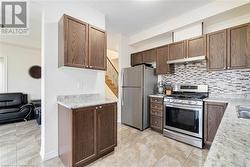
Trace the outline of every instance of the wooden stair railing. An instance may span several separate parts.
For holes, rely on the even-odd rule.
[[[114,94],[118,97],[118,74],[119,76],[118,72],[115,67],[109,59],[107,56],[107,69],[105,77],[105,82],[106,84]]]

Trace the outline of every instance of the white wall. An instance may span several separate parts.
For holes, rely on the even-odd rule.
[[[6,56],[7,58],[7,92],[20,92],[27,93],[30,100],[31,99],[41,99],[41,79],[36,79],[32,78],[29,74],[29,68],[34,65],[41,65],[41,54],[40,49],[33,48],[29,47],[20,46],[13,44],[8,44],[1,42],[0,43],[0,55],[2,56]]]
[[[104,94],[105,87],[104,76],[104,71],[98,71],[85,69],[69,68],[66,67],[58,68],[58,21],[64,13],[89,23],[102,29],[105,29],[105,16],[102,14],[84,5],[80,5],[77,3],[69,3],[58,2],[53,4],[54,3],[43,4],[44,6],[42,22],[42,65],[43,69],[42,82],[42,118],[41,153],[42,157],[44,160],[52,158],[58,155],[58,117],[57,104],[56,100],[58,95],[82,94],[91,93],[99,93]]]
[[[149,39],[155,36],[163,34],[178,29],[182,27],[187,26],[196,22],[199,22],[210,17],[214,16],[232,9],[235,8],[239,7],[243,5],[249,4],[250,2],[249,0],[234,0],[226,1],[228,0],[220,1],[216,0],[218,1],[212,1],[206,5],[200,7],[196,9],[190,11],[174,18],[168,20],[157,25],[152,26],[152,27],[142,31],[130,37],[129,38],[129,44],[132,45],[142,41],[145,40]]]
[[[147,40],[142,41],[137,43],[133,45],[131,45],[132,47],[132,53],[138,52],[153,48],[161,46],[168,44],[172,42],[172,34],[170,33],[164,33],[166,34],[162,34],[158,36],[156,36]]]
[[[202,23],[200,22],[192,24],[191,25],[180,28],[181,29],[174,30],[174,42],[181,41],[187,39],[193,38],[199,36],[203,35],[202,34]]]
[[[249,4],[233,9],[223,13],[219,15],[214,16],[209,18],[204,21],[204,29],[205,33],[208,33],[224,29],[246,23],[250,22],[250,2]]]
[[[107,52],[107,56],[116,69],[118,70],[119,66],[119,63],[118,65],[119,61],[119,56],[117,51],[112,50],[108,49]]]

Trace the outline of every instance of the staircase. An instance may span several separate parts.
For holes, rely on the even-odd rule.
[[[105,76],[105,82],[106,84],[114,94],[118,97],[118,72],[117,70],[109,59],[108,57],[107,60],[107,70]]]

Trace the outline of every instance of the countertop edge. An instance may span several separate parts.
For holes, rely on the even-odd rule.
[[[57,100],[57,104],[58,104],[65,107],[69,109],[73,109],[71,110],[76,109],[88,107],[92,107],[98,105],[109,104],[116,103],[119,101],[117,100],[113,100],[111,101],[102,102],[91,104],[81,105],[75,106],[77,107],[67,105],[62,102],[58,101]]]
[[[154,97],[163,98],[167,95],[161,94],[163,95],[159,94],[151,94],[153,95],[147,95],[150,97]]]

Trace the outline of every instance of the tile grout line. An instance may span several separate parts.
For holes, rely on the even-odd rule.
[[[193,147],[192,150],[184,162],[184,166],[190,157],[194,149]]]

